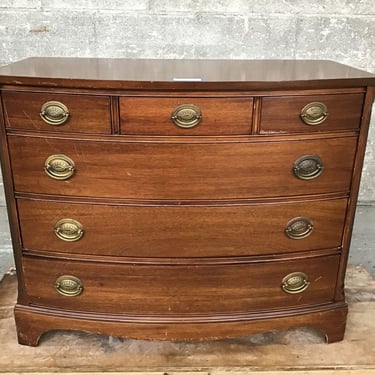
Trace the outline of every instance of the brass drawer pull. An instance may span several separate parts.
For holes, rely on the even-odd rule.
[[[302,108],[301,111],[300,116],[303,122],[307,125],[313,126],[314,125],[318,125],[322,123],[327,119],[328,115],[327,108],[325,104],[320,102],[311,102]]]
[[[306,290],[310,284],[308,277],[305,273],[301,272],[294,272],[287,275],[283,278],[281,288],[282,286],[283,291],[289,294],[295,294],[300,293]]]
[[[46,158],[44,169],[48,176],[54,179],[61,180],[65,180],[69,178],[74,175],[75,169],[75,165],[74,161],[65,155],[62,154],[50,155],[47,159]]]
[[[43,120],[49,125],[56,126],[64,124],[68,119],[69,115],[69,111],[67,107],[63,103],[56,101],[48,101],[42,105],[40,115]]]
[[[65,275],[58,277],[55,282],[55,288],[57,292],[64,296],[71,297],[77,296],[81,294],[83,291],[83,284],[80,279],[74,276],[68,275]]]
[[[313,179],[318,177],[322,173],[324,168],[322,160],[316,155],[305,155],[296,160],[293,167],[293,172],[297,178],[305,180]]]
[[[171,117],[172,121],[178,126],[182,128],[192,128],[199,124],[202,119],[202,114],[199,108],[192,104],[183,104],[176,107],[173,111]]]
[[[58,238],[64,241],[69,242],[74,242],[80,240],[84,234],[84,230],[82,224],[77,221],[73,219],[65,218],[66,219],[59,220],[55,225],[54,232]]]
[[[310,236],[313,231],[314,227],[312,222],[309,218],[303,217],[296,217],[289,221],[285,229],[285,233],[289,238],[294,239],[302,239],[307,237]]]

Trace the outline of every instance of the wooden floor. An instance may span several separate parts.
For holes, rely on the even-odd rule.
[[[33,372],[41,375],[49,372],[69,374],[101,374],[109,372],[113,375],[128,374],[132,372],[149,375],[174,375],[181,372],[187,375],[206,374],[215,375],[250,374],[275,375],[287,371],[295,375],[341,374],[350,375],[354,374],[375,375],[375,282],[363,268],[351,266],[348,272],[346,293],[349,304],[349,313],[345,341],[326,345],[320,332],[305,328],[273,332],[227,340],[207,342],[154,342],[135,340],[127,340],[80,332],[52,332],[43,336],[40,345],[35,348],[18,345],[17,343],[12,311],[16,297],[16,277],[7,275],[0,284],[0,373],[23,374]]]
[[[281,375],[287,373],[291,375],[335,375],[333,374],[342,375],[375,375],[375,370],[371,369],[351,369],[353,370],[338,369],[334,370],[326,369],[324,370],[290,370],[286,371],[282,370],[270,371],[255,370],[225,371],[221,370],[217,371],[198,371],[194,372],[190,371],[154,372],[146,372],[144,371],[136,372],[63,372],[54,373],[54,374],[75,375],[105,375],[109,374],[114,375],[243,375],[247,374],[262,375]],[[30,375],[30,372],[19,372],[5,373],[1,372],[1,374],[23,375]],[[37,372],[38,375],[50,375],[52,372]]]
[[[375,369],[354,369],[350,370],[342,369],[325,369],[323,370],[278,370],[274,371],[250,370],[230,371],[226,370],[212,371],[192,371],[152,372],[147,372],[143,371],[137,372],[67,372],[54,372],[53,374],[76,375],[105,375],[109,374],[114,375],[243,375],[247,374],[262,375],[281,375],[287,373],[291,375],[335,375],[333,374],[342,375],[375,375]],[[5,372],[7,373],[0,372],[4,375],[30,375],[30,372]],[[37,372],[38,375],[48,375],[52,374],[51,372]]]

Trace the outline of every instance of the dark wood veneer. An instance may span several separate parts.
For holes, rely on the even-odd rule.
[[[194,90],[211,90],[215,91],[232,90],[324,89],[343,88],[357,88],[374,84],[375,77],[370,73],[328,60],[190,60],[172,59],[168,60],[148,59],[67,58],[29,58],[4,67],[0,68],[0,84],[17,85],[33,85],[45,87],[62,87],[100,89],[130,89],[179,90],[183,91]],[[202,81],[174,81],[173,78],[202,78]]]
[[[17,204],[19,213],[23,247],[26,251],[33,250],[43,251],[47,253],[58,252],[73,255],[79,254],[132,257],[178,258],[191,257],[219,257],[272,254],[278,254],[337,247],[341,247],[341,239],[347,203],[347,198],[328,200],[265,204],[215,206],[171,205],[146,205],[142,206],[130,205],[81,204],[70,202],[55,202],[40,200],[18,199]],[[83,225],[85,233],[80,241],[69,243],[61,240],[54,234],[54,226],[61,218],[70,217],[78,221]],[[310,219],[314,227],[310,236],[296,240],[288,238],[285,233],[285,228],[290,220],[300,216]],[[142,234],[147,232],[147,240]]]
[[[256,333],[266,332],[271,329],[287,329],[293,327],[308,327],[320,329],[329,343],[343,340],[348,309],[346,304],[341,302],[300,309],[290,309],[272,312],[262,311],[257,314],[249,314],[225,316],[215,316],[205,321],[190,322],[184,316],[183,321],[164,320],[160,322],[156,318],[142,321],[136,317],[122,316],[111,314],[94,314],[65,311],[48,308],[22,305],[15,305],[15,315],[18,337],[20,344],[37,346],[43,333],[53,330],[80,330],[127,338],[150,339],[150,332],[155,340],[214,340],[242,336],[247,332]]]
[[[234,265],[142,265],[120,264],[53,260],[46,258],[25,257],[23,263],[25,286],[30,303],[34,305],[59,308],[68,310],[145,315],[151,318],[155,315],[200,315],[240,313],[326,303],[333,301],[339,255],[306,259],[296,259],[292,261],[268,262],[252,264],[241,263]],[[82,280],[84,287],[83,293],[76,298],[60,296],[53,287],[56,278],[67,271]],[[290,273],[302,269],[309,275],[311,283],[303,295],[285,293],[280,287],[280,280]],[[214,304],[211,296],[215,296]]]
[[[109,98],[104,97],[79,95],[70,95],[53,92],[47,93],[6,91],[2,94],[6,111],[5,116],[6,126],[15,129],[80,133],[90,133],[111,134],[110,107],[110,103]],[[41,105],[50,101],[58,101],[64,103],[69,109],[69,117],[66,123],[56,126],[52,126],[43,121],[40,115]]]
[[[364,98],[364,94],[340,94],[336,95],[284,96],[263,98],[261,118],[261,134],[283,133],[297,132],[301,133],[306,132],[321,132],[356,129],[359,127]],[[327,106],[328,114],[327,118],[322,124],[316,125],[305,125],[300,116],[302,108],[307,104],[312,102],[322,102]]]
[[[198,199],[202,200],[288,196],[334,192],[348,192],[356,148],[357,137],[329,138],[299,141],[298,139],[288,142],[259,142],[255,141],[223,143],[214,141],[203,144],[186,142],[173,144],[168,142],[160,143],[109,142],[73,140],[45,137],[20,137],[12,134],[8,136],[15,188],[17,192],[24,192],[69,195],[88,197],[124,197],[136,199]],[[54,154],[65,154],[76,163],[76,173],[68,181],[57,181],[48,177],[43,169],[46,158]],[[302,156],[311,154],[318,155],[324,163],[324,172],[315,180],[301,180],[295,177],[292,170],[295,161]]]
[[[253,102],[252,97],[233,98],[229,97],[225,98],[210,97],[206,98],[188,97],[171,98],[159,97],[146,98],[132,97],[120,97],[121,134],[150,135],[177,135],[181,136],[204,135],[251,135]],[[197,126],[191,129],[186,129],[179,127],[172,122],[171,117],[173,111],[178,105],[193,104],[201,110],[202,114],[202,120]]]

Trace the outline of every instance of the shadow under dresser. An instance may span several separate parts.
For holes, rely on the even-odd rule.
[[[305,326],[320,328],[331,343],[344,337],[347,309],[344,293],[344,279],[375,85],[374,75],[330,61],[246,60],[145,60],[58,58],[31,58],[0,68],[2,167],[19,287],[15,316],[19,343],[36,346],[43,332],[60,329],[80,330],[130,338],[166,340],[205,340],[247,335],[277,329]]]

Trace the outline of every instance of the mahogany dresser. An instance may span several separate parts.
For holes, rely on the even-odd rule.
[[[128,338],[167,340],[204,340],[240,336],[277,329],[305,326],[316,327],[324,333],[328,342],[340,341],[344,335],[347,311],[344,294],[344,279],[375,85],[374,75],[329,61],[287,61],[151,60],[32,58],[0,68],[2,166],[19,286],[15,316],[20,344],[36,346],[43,332],[51,330],[81,330]]]

